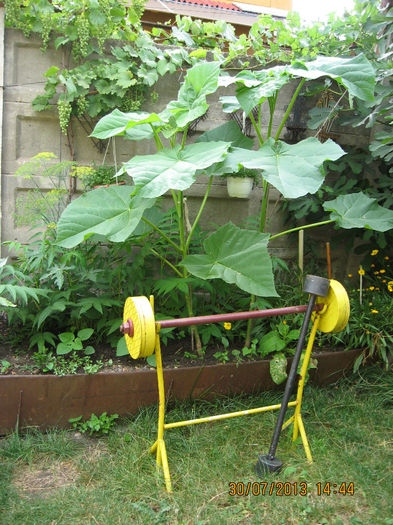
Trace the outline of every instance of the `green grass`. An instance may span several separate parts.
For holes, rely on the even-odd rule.
[[[260,414],[166,431],[166,443],[174,490],[172,495],[166,494],[162,474],[156,471],[154,458],[147,452],[155,440],[157,408],[144,409],[135,417],[122,420],[110,436],[99,439],[76,438],[73,432],[30,432],[21,436],[12,434],[0,441],[0,522],[4,525],[101,524],[241,524],[393,524],[391,505],[393,498],[393,410],[393,374],[372,367],[361,374],[326,388],[306,387],[303,416],[314,459],[313,465],[307,464],[301,444],[292,445],[289,432],[285,429],[280,440],[277,456],[285,462],[281,474],[266,476],[266,482],[308,482],[308,496],[233,496],[229,495],[229,482],[259,483],[254,469],[258,455],[268,450],[277,413]],[[181,403],[168,408],[167,422],[260,406],[280,401],[280,392],[248,397],[225,398],[214,402]],[[318,495],[316,482],[354,482],[355,495]]]

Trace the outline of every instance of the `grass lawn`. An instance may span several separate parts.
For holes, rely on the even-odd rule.
[[[121,420],[112,434],[101,439],[87,438],[71,431],[31,432],[21,435],[13,434],[0,440],[0,524],[5,525],[34,525],[65,524],[69,525],[156,524],[334,524],[393,524],[393,374],[373,367],[335,385],[323,388],[307,386],[305,391],[303,417],[314,460],[312,465],[307,464],[301,443],[292,444],[288,430],[282,433],[277,455],[285,463],[282,472],[259,480],[254,470],[258,454],[268,452],[277,413],[260,414],[166,431],[166,441],[174,493],[167,495],[161,471],[156,473],[154,457],[150,455],[149,448],[155,441],[157,408],[143,409],[137,416]],[[280,402],[280,392],[245,397],[225,398],[213,402],[183,403],[167,408],[167,422],[245,409]],[[268,482],[266,493],[270,490],[271,483],[284,482],[304,488],[307,482],[307,495],[262,495],[262,481]],[[318,495],[318,482],[325,484],[353,483],[354,494],[332,494]],[[230,482],[250,484],[250,495],[230,495]]]

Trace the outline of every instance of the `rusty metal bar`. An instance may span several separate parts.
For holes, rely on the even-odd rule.
[[[223,322],[227,322],[240,320],[244,320],[252,318],[258,318],[283,315],[302,313],[307,310],[307,305],[297,305],[299,306],[294,306],[263,310],[259,310],[244,312],[238,312],[223,314],[217,314],[205,316],[173,319],[158,321],[155,323],[160,325],[160,328],[187,326]],[[322,304],[317,304],[314,308],[315,311],[319,311],[323,306]]]

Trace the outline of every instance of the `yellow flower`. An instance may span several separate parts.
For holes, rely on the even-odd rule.
[[[371,313],[376,314],[380,313],[379,312],[378,310],[374,309],[373,310],[372,308]]]
[[[386,272],[386,270],[385,269],[381,269],[380,272],[382,274]]]
[[[378,275],[379,273],[379,271],[375,271],[374,274],[374,275]]]
[[[288,323],[286,322],[288,321],[284,320],[281,322],[285,325]]]
[[[351,278],[352,278],[352,274],[348,274],[348,277]]]
[[[375,266],[375,264],[371,264],[371,268],[374,268]]]
[[[386,256],[383,258],[388,261],[390,259],[388,258],[390,257]]]
[[[379,251],[378,249],[375,249],[371,252],[371,256],[373,256],[377,255]]]
[[[365,272],[363,268],[361,268],[358,270],[358,274],[362,276],[365,275]]]
[[[390,284],[388,284],[388,291],[391,292],[393,291],[393,286]]]
[[[230,330],[231,328],[231,323],[229,322],[224,322],[224,327],[226,330]]]
[[[371,289],[371,291],[375,289],[375,287],[374,286],[370,286],[369,289],[370,291]]]
[[[386,279],[384,279],[381,281],[385,284],[387,282]]]

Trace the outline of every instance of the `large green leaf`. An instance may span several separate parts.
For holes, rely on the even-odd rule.
[[[224,160],[211,166],[202,172],[208,175],[219,176],[231,173],[237,173],[241,167],[243,167],[248,160],[250,160],[250,155],[253,156],[254,152],[248,149],[230,147]]]
[[[364,55],[344,58],[319,56],[315,60],[306,62],[298,60],[288,66],[275,66],[271,68],[257,71],[243,71],[235,76],[220,76],[218,85],[227,86],[236,82],[237,86],[236,96],[238,103],[248,115],[256,105],[261,103],[266,99],[275,95],[283,86],[289,82],[292,76],[316,79],[325,76],[332,78],[346,87],[351,95],[366,101],[372,101],[374,97],[375,77],[374,69]],[[232,112],[239,109],[233,97],[221,97],[225,112]]]
[[[286,369],[287,367],[287,359],[284,353],[278,351],[272,358],[270,362],[270,372],[272,380],[277,384],[283,383],[287,377]]]
[[[222,86],[227,86],[236,82],[237,86],[236,97],[239,105],[248,115],[254,107],[268,98],[274,95],[286,84],[290,81],[291,77],[286,71],[284,66],[275,66],[271,68],[257,71],[242,71],[233,77],[225,76],[220,76],[219,83]],[[224,106],[224,112],[231,112],[238,109],[236,103],[232,97],[222,97],[221,100]]]
[[[376,200],[371,198],[360,192],[346,195],[342,195],[333,200],[325,202],[323,205],[324,209],[331,212],[330,217],[336,221],[338,225],[345,229],[358,228],[363,228],[375,230],[383,232],[393,228],[393,211],[385,208],[379,205]]]
[[[133,233],[141,219],[144,210],[154,205],[154,199],[144,199],[138,196],[131,196],[135,188],[128,186],[111,186],[107,188],[100,188],[86,193],[69,204],[62,214],[58,223],[57,232],[57,244],[66,248],[72,248],[93,235],[99,235],[112,242],[121,242],[125,240]]]
[[[254,142],[252,139],[243,134],[236,122],[231,120],[211,130],[205,132],[198,138],[196,142],[206,142],[219,141],[230,142],[233,147],[252,149]]]
[[[258,71],[253,74],[250,72],[256,81],[253,86],[250,81],[250,79],[242,85],[239,85],[236,91],[237,98],[242,108],[248,115],[256,105],[261,103],[268,98],[273,96],[286,84],[290,81],[290,77],[282,68],[282,66],[278,66],[267,70]]]
[[[235,83],[240,85],[241,84],[247,87],[255,87],[264,84],[268,85],[271,83],[275,84],[275,82],[283,76],[288,76],[286,66],[276,66],[269,68],[256,71],[244,70],[234,76],[224,75],[219,76],[218,84],[225,87]],[[276,89],[270,92],[269,96],[274,93]],[[279,87],[281,84],[281,80],[279,80]]]
[[[117,109],[115,109],[109,114],[101,118],[95,127],[91,135],[92,136],[99,139],[105,139],[119,135],[127,134],[129,138],[134,138],[140,136],[140,138],[150,138],[153,136],[153,132],[149,124],[155,122],[160,122],[161,118],[156,113],[136,112],[125,113]],[[131,128],[137,126],[137,130],[132,135]]]
[[[316,79],[324,76],[328,76],[343,84],[348,90],[350,94],[366,101],[372,101],[374,98],[375,76],[375,71],[371,64],[363,54],[356,55],[358,56],[344,58],[320,56],[315,60],[307,62],[298,61],[292,64],[292,66],[288,67],[288,71],[294,75],[310,79]]]
[[[133,177],[134,182],[138,189],[138,193],[141,197],[154,198],[164,194],[167,191],[171,189],[178,190],[184,190],[191,186],[195,179],[197,170],[206,168],[214,163],[219,162],[223,159],[231,143],[221,142],[211,142],[209,143],[197,143],[186,146],[182,151],[178,145],[174,150],[166,149],[153,155],[136,156],[123,165],[128,174]]]
[[[213,164],[202,172],[208,175],[218,176],[230,173],[236,173],[242,165],[243,160],[248,160],[248,150],[253,147],[254,141],[242,133],[238,125],[232,120],[224,124],[204,133],[198,138],[197,142],[202,142],[207,143],[220,140],[231,143],[232,147],[229,148],[223,161]]]
[[[317,191],[323,182],[324,176],[321,171],[321,166],[325,160],[336,160],[346,153],[340,147],[331,140],[321,143],[315,138],[308,138],[294,145],[287,144],[281,141],[274,142],[271,137],[261,147],[258,151],[249,151],[249,160],[244,160],[243,165],[248,168],[256,168],[264,170],[263,177],[287,198],[297,198]]]
[[[204,243],[205,255],[190,255],[185,257],[181,263],[191,274],[203,279],[221,279],[228,283],[234,283],[241,289],[249,293],[261,296],[278,296],[275,287],[271,260],[267,247],[270,235],[250,230],[241,229],[229,222],[207,238]]]
[[[206,113],[208,106],[206,102],[206,96],[215,92],[218,87],[218,78],[221,65],[217,62],[204,62],[195,65],[188,71],[184,81],[178,93],[178,97],[176,101],[172,101],[168,104],[166,109],[162,114],[163,118],[169,119],[170,116],[174,117],[177,128],[183,128],[188,124]],[[176,128],[172,123],[171,127]]]
[[[223,96],[219,99],[222,104],[222,108],[224,113],[232,113],[237,111],[242,108],[241,107],[239,102],[236,96]]]
[[[193,66],[188,71],[183,85],[179,92],[179,100],[183,97],[186,99],[189,96],[185,93],[192,87],[192,89],[197,96],[202,94],[206,96],[206,95],[214,93],[218,87],[218,80],[220,69],[220,62],[203,62]]]

